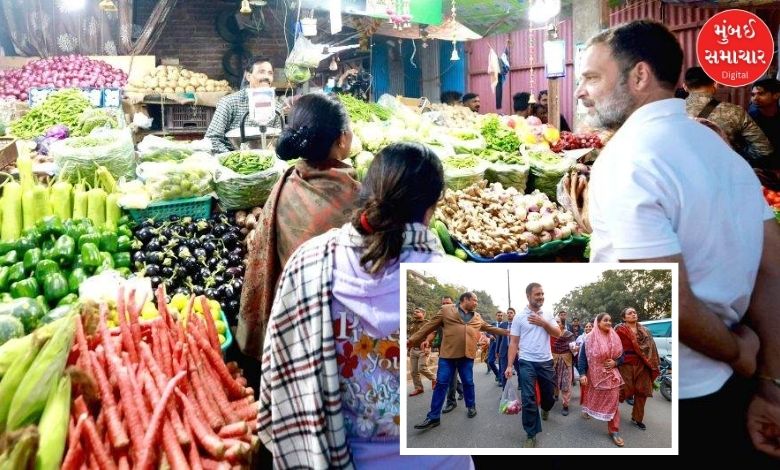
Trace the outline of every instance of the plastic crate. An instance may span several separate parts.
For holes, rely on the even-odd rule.
[[[185,129],[202,129],[206,131],[215,111],[215,108],[206,106],[172,104],[174,105],[164,105],[164,118],[165,128],[170,130]]]
[[[188,216],[197,219],[201,219],[209,218],[211,214],[212,195],[200,196],[202,197],[187,198],[156,202],[151,204],[146,209],[129,209],[130,215],[134,221],[139,222],[148,219],[166,219],[172,215],[183,217]]]
[[[230,327],[223,309],[221,312],[221,321],[226,325],[226,330],[224,335],[226,339],[224,343],[221,345],[221,349],[223,356],[229,348],[233,342],[233,338]]]

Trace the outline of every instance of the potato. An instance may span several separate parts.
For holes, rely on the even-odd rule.
[[[199,86],[196,88],[196,92],[206,92],[205,87]]]
[[[185,91],[191,93],[196,91],[196,88],[193,86],[189,85],[185,87]]]
[[[155,93],[162,93],[163,91],[163,89],[159,87],[154,87],[153,90]]]
[[[169,87],[165,87],[163,91],[165,93],[175,93],[175,92],[174,88]]]
[[[183,69],[182,70],[180,73],[181,76],[185,78],[187,78],[191,77],[192,73],[189,70]]]
[[[212,85],[206,85],[205,90],[208,92],[214,92],[215,90],[214,86]]]
[[[177,93],[183,93],[185,92],[185,88],[183,87],[177,87],[173,90]]]

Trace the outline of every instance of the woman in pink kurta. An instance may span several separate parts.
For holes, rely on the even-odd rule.
[[[611,316],[606,313],[600,313],[594,322],[596,326],[586,337],[579,354],[578,369],[581,375],[580,379],[581,383],[589,388],[583,404],[583,412],[596,419],[608,422],[608,432],[615,445],[621,447],[625,444],[619,433],[620,416],[619,411],[619,396],[623,380],[617,367],[622,363],[623,350],[620,339],[611,326]]]

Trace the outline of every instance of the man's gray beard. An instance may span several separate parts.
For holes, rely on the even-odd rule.
[[[625,81],[622,81],[614,90],[610,96],[598,106],[594,105],[592,114],[590,113],[586,114],[584,119],[586,124],[591,127],[611,130],[615,130],[619,129],[632,113],[635,107],[635,100],[630,94]]]

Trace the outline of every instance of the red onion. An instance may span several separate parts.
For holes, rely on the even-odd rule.
[[[4,94],[20,100],[26,100],[30,88],[43,87],[54,87],[59,88],[68,87],[99,88],[104,86],[123,87],[127,81],[127,75],[123,72],[102,61],[94,60],[81,56],[71,54],[69,55],[35,60],[28,63],[20,69],[0,71],[0,78],[4,83]]]

